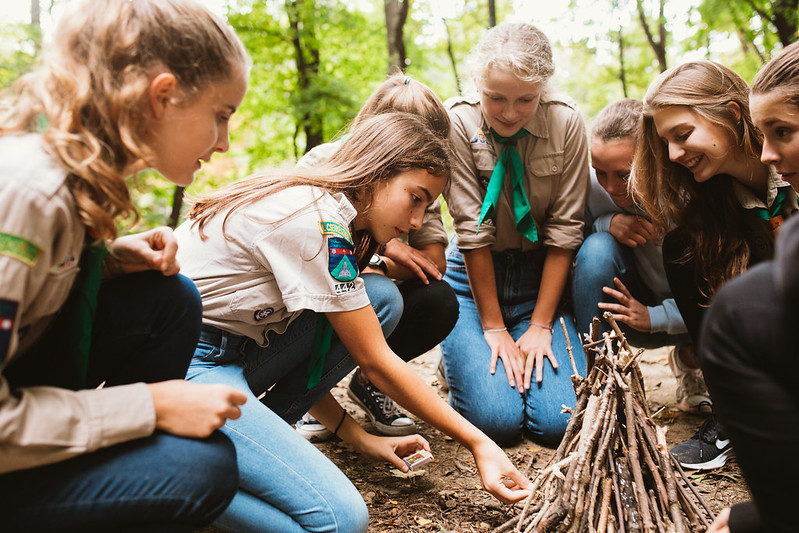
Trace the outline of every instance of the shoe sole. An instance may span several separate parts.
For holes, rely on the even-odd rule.
[[[416,424],[403,427],[393,426],[388,425],[378,422],[376,418],[366,406],[348,387],[347,389],[349,398],[354,402],[366,413],[375,429],[383,435],[392,436],[404,436],[413,434],[417,432]]]
[[[307,431],[299,428],[295,428],[296,432],[308,441],[311,442],[323,442],[329,440],[333,435],[331,431],[325,428],[324,430],[316,431]]]
[[[694,463],[696,464],[687,463],[677,460],[683,468],[695,470],[707,470],[719,468],[725,465],[732,452],[730,448],[709,461],[702,463]]]
[[[705,404],[698,407],[690,405],[688,402],[683,401],[679,401],[677,404],[678,409],[683,412],[690,414],[713,414],[713,409],[711,404]]]

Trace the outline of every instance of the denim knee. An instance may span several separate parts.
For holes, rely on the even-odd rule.
[[[624,262],[622,256],[621,244],[608,232],[598,232],[590,235],[586,238],[578,250],[575,261],[575,268],[580,270],[579,274],[591,280],[601,280],[604,285],[606,278],[616,275],[624,270]]]
[[[404,304],[402,296],[396,284],[389,278],[380,274],[370,273],[362,275],[366,291],[372,306],[380,322],[385,336],[388,336],[395,329],[401,318],[404,310]]]
[[[235,448],[229,438],[218,430],[205,439],[184,439],[180,446],[180,453],[186,460],[185,475],[195,493],[194,511],[187,518],[187,522],[202,525],[210,523],[221,514],[231,501],[238,490],[239,482]]]
[[[369,515],[367,506],[357,489],[350,484],[351,490],[339,490],[334,494],[329,495],[328,502],[331,506],[331,511],[334,515],[335,519],[335,529],[331,530],[337,533],[361,533],[367,531],[369,522]]]
[[[561,441],[570,420],[570,415],[560,412],[563,407],[553,405],[549,412],[540,414],[535,420],[528,419],[525,425],[526,430],[534,441],[552,447],[556,447]]]
[[[508,409],[508,405],[500,404],[494,404],[488,405],[482,403],[461,413],[463,416],[495,442],[499,444],[506,444],[520,437],[524,421],[523,414],[519,409]]]

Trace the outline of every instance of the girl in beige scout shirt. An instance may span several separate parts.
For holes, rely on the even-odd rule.
[[[498,442],[506,442],[528,431],[533,437],[552,445],[560,440],[570,417],[561,410],[575,401],[563,330],[558,319],[564,317],[572,345],[579,347],[579,338],[570,315],[559,308],[573,257],[583,238],[583,210],[589,182],[587,141],[582,118],[569,101],[551,94],[546,84],[554,72],[548,38],[533,25],[522,23],[503,23],[489,30],[473,51],[473,78],[480,94],[472,98],[454,98],[449,101],[455,155],[452,181],[444,194],[452,214],[456,236],[448,253],[446,279],[455,290],[460,306],[460,317],[454,329],[442,344],[443,361],[453,407]],[[579,348],[574,351],[578,371],[584,375],[586,362]]]
[[[338,404],[329,390],[357,366],[378,388],[413,413],[460,442],[474,454],[484,488],[506,503],[526,497],[528,481],[515,469],[500,448],[443,402],[386,344],[385,339],[399,320],[398,310],[382,301],[370,302],[358,273],[378,245],[419,228],[426,208],[439,195],[449,176],[449,153],[446,143],[432,132],[426,119],[408,113],[385,113],[360,121],[328,163],[311,169],[293,169],[252,176],[195,203],[186,222],[177,231],[182,269],[194,279],[203,298],[203,331],[187,378],[197,382],[230,384],[248,395],[241,417],[223,428],[236,446],[241,482],[239,493],[217,523],[237,531],[365,531],[368,525],[367,509],[355,486],[317,449],[289,426],[308,411],[327,427],[368,457],[386,461],[405,471],[402,455],[430,446],[421,436],[379,437],[366,433]]]
[[[41,68],[17,82],[0,123],[0,464],[0,528],[4,531],[189,531],[208,523],[228,504],[236,489],[235,453],[229,440],[216,430],[228,418],[237,417],[245,396],[230,387],[193,384],[183,380],[200,331],[200,300],[192,281],[178,274],[175,239],[168,227],[117,238],[116,217],[135,214],[125,180],[145,167],[153,167],[177,185],[189,185],[201,161],[228,149],[228,120],[245,95],[248,69],[246,52],[233,30],[202,7],[188,0],[93,0],[76,4],[57,27],[56,40]]]
[[[657,228],[666,233],[662,246],[664,264],[669,286],[695,346],[700,342],[700,327],[713,294],[728,281],[753,265],[772,256],[775,236],[781,224],[797,207],[796,193],[769,165],[761,161],[762,140],[752,121],[749,111],[749,88],[741,76],[723,65],[708,61],[693,61],[670,69],[651,82],[644,99],[641,141],[637,145],[630,187],[652,217]],[[686,468],[715,468],[723,466],[732,449],[726,434],[712,413],[692,438],[675,446],[671,452]],[[701,367],[701,353],[681,361],[681,351],[675,359],[675,366]]]
[[[366,290],[371,299],[391,298],[395,307],[402,310],[400,321],[387,340],[389,347],[406,362],[436,347],[452,330],[458,315],[458,302],[450,286],[442,279],[446,264],[445,253],[448,242],[441,215],[440,201],[436,199],[427,209],[420,228],[411,230],[405,239],[390,239],[373,257],[363,274]],[[450,121],[446,110],[437,95],[424,84],[399,72],[390,76],[374,91],[353,121],[353,127],[366,117],[382,113],[400,111],[416,114],[428,120],[435,134],[445,140],[449,137]],[[415,422],[397,408],[396,404],[356,370],[348,386],[348,395],[366,411],[376,431],[385,435],[407,435],[417,431]],[[344,140],[318,145],[298,160],[298,166],[311,167],[319,165],[328,160],[340,147]],[[313,442],[329,437],[332,433],[309,415],[305,415],[296,425],[298,432]]]

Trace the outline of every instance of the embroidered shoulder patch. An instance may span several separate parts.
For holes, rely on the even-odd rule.
[[[5,255],[17,259],[30,266],[34,266],[42,251],[38,246],[31,242],[18,236],[6,233],[0,233],[0,255]]]
[[[323,235],[330,235],[337,236],[351,243],[352,239],[348,228],[341,224],[336,222],[326,221],[319,221],[320,231]]]
[[[11,337],[18,306],[17,302],[6,300],[0,300],[0,366],[1,368],[10,350]]]
[[[358,274],[358,269],[354,257],[355,246],[347,240],[337,237],[328,237],[329,259],[328,269],[333,278],[339,281],[350,281],[356,278]]]
[[[478,129],[474,136],[470,141],[471,144],[479,143],[483,143],[483,144],[487,143],[487,140],[485,135],[482,130]]]

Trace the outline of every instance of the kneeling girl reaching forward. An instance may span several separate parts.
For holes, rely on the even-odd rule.
[[[289,426],[307,411],[362,453],[408,470],[400,456],[430,445],[419,435],[387,438],[367,434],[338,404],[329,390],[358,365],[369,379],[398,403],[467,447],[474,454],[484,488],[506,503],[526,497],[528,482],[490,439],[454,411],[389,349],[385,340],[400,318],[396,311],[378,300],[370,303],[358,274],[377,246],[420,226],[426,209],[441,192],[450,174],[447,143],[434,134],[426,120],[406,113],[387,113],[359,122],[330,161],[314,169],[290,169],[254,175],[195,202],[187,220],[177,231],[183,271],[195,281],[203,298],[203,331],[188,377],[193,381],[230,384],[252,397],[242,408],[242,418],[224,427],[236,446],[241,483],[239,492],[218,523],[237,530],[322,531],[365,531],[368,519],[366,508],[356,489],[336,467]]]

